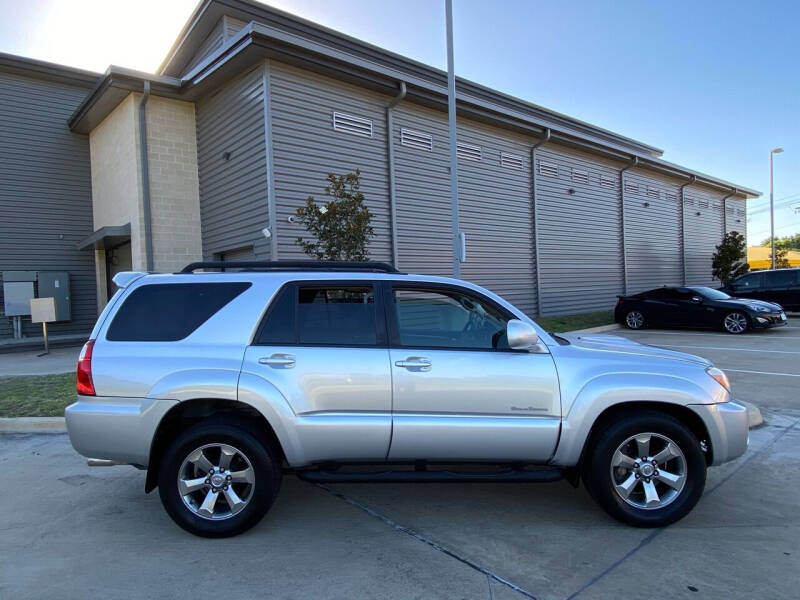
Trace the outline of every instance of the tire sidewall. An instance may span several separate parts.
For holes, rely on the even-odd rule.
[[[688,428],[672,417],[659,413],[643,413],[612,424],[599,435],[584,468],[584,478],[591,495],[611,515],[622,522],[639,527],[660,527],[668,525],[684,517],[700,499],[705,485],[707,464],[698,441]],[[615,492],[610,474],[611,461],[614,453],[620,444],[631,436],[647,432],[662,434],[677,444],[683,453],[687,464],[687,481],[680,495],[664,508],[648,510],[636,508],[627,503]]]
[[[193,534],[205,537],[226,537],[236,535],[252,527],[262,519],[273,502],[280,484],[281,472],[274,452],[267,444],[245,429],[228,424],[214,423],[201,423],[181,434],[169,447],[163,457],[159,471],[159,494],[165,509],[169,515],[179,526]],[[203,518],[191,512],[185,504],[177,489],[177,480],[179,469],[189,453],[206,444],[226,443],[240,450],[248,459],[254,471],[255,481],[252,497],[245,508],[230,518],[216,521]]]

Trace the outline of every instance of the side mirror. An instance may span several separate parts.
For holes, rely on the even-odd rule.
[[[538,343],[538,334],[533,326],[520,320],[514,319],[508,321],[506,330],[508,343],[511,349],[519,350],[530,349]]]

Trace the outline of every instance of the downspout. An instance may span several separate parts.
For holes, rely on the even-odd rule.
[[[638,157],[633,156],[629,164],[621,169],[619,173],[620,190],[621,226],[622,259],[623,267],[623,294],[628,295],[628,269],[627,258],[626,235],[626,218],[625,203],[624,180],[624,173],[628,170],[637,166],[639,161]]]
[[[726,204],[728,199],[733,196],[735,196],[738,192],[738,188],[731,188],[731,193],[723,197],[722,201],[723,219],[723,237],[728,233],[727,220],[727,208]]]
[[[541,280],[538,226],[538,208],[536,188],[536,150],[542,145],[550,141],[551,137],[551,128],[545,128],[543,138],[532,146],[531,151],[531,181],[532,193],[533,215],[534,260],[535,274],[535,280],[537,295],[537,313],[541,316]]]
[[[262,74],[263,96],[264,131],[266,157],[267,199],[267,213],[269,225],[269,236],[270,260],[279,260],[277,209],[275,186],[274,165],[274,155],[272,129],[271,90],[271,67],[270,60],[265,60]]]
[[[682,260],[683,282],[683,286],[687,285],[686,251],[685,220],[685,189],[686,187],[695,183],[697,179],[695,175],[690,175],[690,181],[680,186],[681,210],[681,246]]]
[[[150,81],[144,81],[143,88],[143,95],[139,105],[139,124],[140,146],[140,154],[142,185],[145,250],[146,271],[154,271],[152,231],[151,216],[151,203],[149,170],[146,113],[146,107],[150,94]]]
[[[399,260],[397,222],[397,214],[395,184],[395,162],[393,146],[393,133],[394,129],[393,118],[394,108],[405,98],[407,91],[407,87],[405,82],[401,81],[399,92],[386,107],[386,124],[387,160],[389,195],[392,261],[392,265],[397,269]]]

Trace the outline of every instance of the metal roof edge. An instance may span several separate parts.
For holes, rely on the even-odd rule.
[[[88,88],[94,85],[101,74],[77,68],[31,58],[0,52],[0,69],[27,75],[32,75],[47,80],[61,82]]]

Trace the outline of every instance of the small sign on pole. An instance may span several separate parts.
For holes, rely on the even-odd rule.
[[[38,355],[39,357],[49,354],[49,348],[47,328],[47,323],[56,321],[55,297],[47,297],[45,298],[34,298],[30,300],[31,316],[32,323],[41,322],[42,326],[45,352]]]

